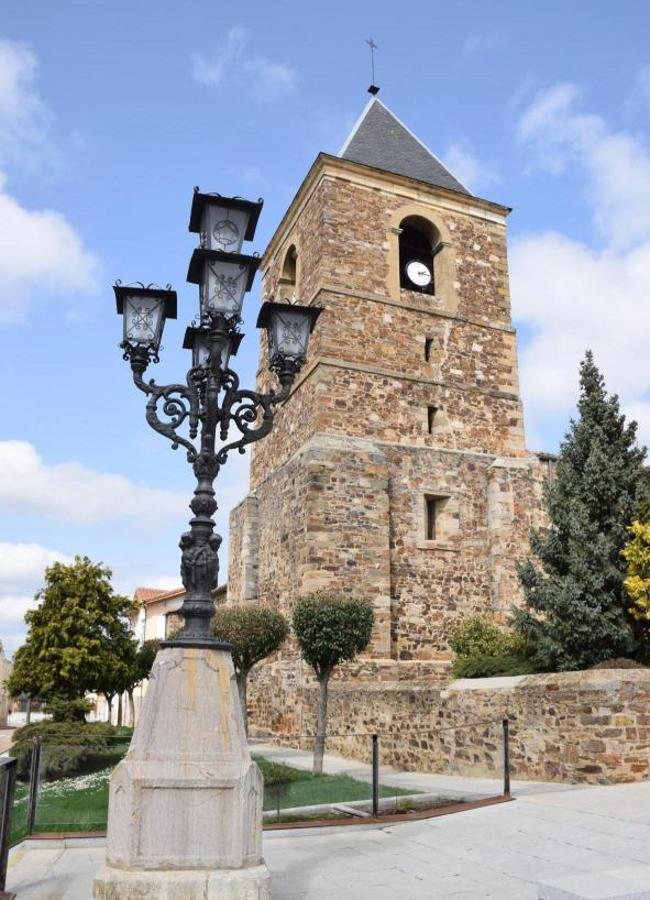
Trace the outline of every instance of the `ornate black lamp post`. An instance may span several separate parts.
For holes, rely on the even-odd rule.
[[[229,367],[230,357],[236,354],[243,336],[239,331],[244,296],[252,286],[260,257],[241,254],[242,242],[253,238],[262,203],[194,191],[189,230],[200,234],[200,246],[193,251],[187,281],[199,285],[200,311],[198,323],[186,331],[183,347],[192,351],[192,364],[183,383],[159,385],[143,377],[150,362],[158,362],[161,338],[166,318],[176,318],[177,296],[170,286],[163,290],[150,285],[127,286],[117,283],[114,288],[118,313],[123,315],[124,337],[121,347],[131,366],[135,385],[149,397],[145,417],[152,428],[171,440],[173,449],[184,446],[198,482],[190,506],[194,515],[180,541],[182,554],[181,575],[186,594],[180,613],[184,618],[184,629],[162,646],[230,649],[212,634],[210,624],[214,609],[212,595],[218,579],[218,551],[222,538],[214,532],[215,494],[213,483],[232,449],[243,453],[245,446],[266,436],[272,429],[276,407],[287,399],[295,378],[306,359],[309,337],[322,308],[265,301],[256,324],[267,331],[270,370],[277,374],[281,390],[264,394],[240,388],[238,375]],[[238,434],[235,440],[227,442],[233,424]],[[187,424],[187,436],[178,433]]]

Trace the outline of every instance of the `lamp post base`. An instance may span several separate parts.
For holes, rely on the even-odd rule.
[[[200,870],[176,871],[161,870],[155,871],[137,871],[122,870],[107,866],[101,871],[95,882],[94,893],[95,900],[163,900],[270,900],[270,873],[264,864],[246,869],[208,872]]]
[[[261,855],[263,782],[260,773],[249,753],[231,656],[229,650],[192,646],[166,646],[158,652],[129,751],[111,775],[106,866],[94,883],[94,897],[98,900],[126,900],[152,898],[178,900],[270,900],[269,875]]]

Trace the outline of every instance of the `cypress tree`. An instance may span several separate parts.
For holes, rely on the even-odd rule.
[[[540,667],[547,671],[581,669],[610,658],[629,655],[637,650],[637,638],[624,587],[626,568],[621,552],[628,538],[628,528],[638,512],[646,488],[645,449],[636,445],[636,422],[625,423],[616,394],[608,398],[602,377],[589,350],[580,368],[580,393],[577,420],[571,420],[553,475],[545,487],[550,527],[531,532],[531,549],[537,561],[529,560],[517,567],[524,594],[526,608],[512,612],[515,626],[532,640]]]

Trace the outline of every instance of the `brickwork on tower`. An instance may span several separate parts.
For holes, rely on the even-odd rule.
[[[321,154],[316,160],[270,242],[261,265],[265,298],[296,295],[301,302],[325,307],[310,343],[309,358],[269,437],[252,448],[250,495],[231,513],[228,602],[272,602],[288,615],[297,596],[326,586],[372,599],[377,616],[372,646],[361,660],[336,675],[343,681],[445,684],[451,657],[448,642],[451,629],[470,613],[487,613],[504,622],[512,604],[521,601],[514,561],[526,557],[529,527],[543,523],[542,486],[550,464],[525,448],[515,332],[510,317],[505,206],[344,158]],[[290,641],[276,658],[258,669],[251,687],[252,721],[258,728],[287,733],[300,729],[302,688],[311,681]],[[400,286],[399,239],[402,221],[412,216],[430,224],[439,242],[434,256],[435,294],[420,293]],[[261,346],[258,388],[272,387]],[[435,508],[435,535],[427,524],[427,499]],[[295,261],[295,276],[286,277],[288,255]]]

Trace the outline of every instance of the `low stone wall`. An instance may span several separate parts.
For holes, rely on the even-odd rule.
[[[511,769],[514,778],[575,783],[618,783],[650,778],[650,670],[629,670],[596,670],[569,673],[455,681],[445,690],[422,684],[409,686],[403,683],[355,684],[333,684],[330,697],[328,748],[365,761],[370,761],[372,732],[380,735],[381,761],[406,769],[476,776],[498,776],[502,769],[501,718],[509,717]],[[297,687],[292,709],[300,709],[301,735],[314,733],[316,685]],[[288,743],[298,743],[294,735],[272,730]],[[299,742],[304,747],[310,743],[304,739]]]
[[[513,774],[519,778],[577,783],[582,782],[607,784],[643,780],[650,777],[650,669],[606,669],[502,679],[481,679],[456,682],[441,696],[445,718],[452,720],[469,712],[477,717],[504,714],[511,720],[511,758]]]

